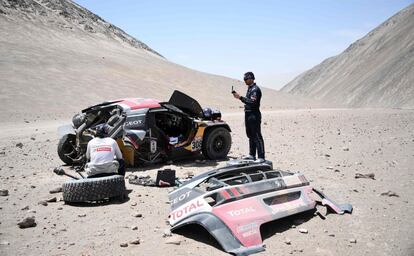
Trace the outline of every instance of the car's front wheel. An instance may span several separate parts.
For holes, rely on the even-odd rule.
[[[209,159],[213,160],[222,159],[226,158],[229,151],[231,147],[231,137],[230,133],[227,129],[222,127],[218,127],[210,131],[204,139],[202,145],[202,151],[204,156]]]
[[[75,142],[76,139],[75,135],[71,134],[66,134],[59,140],[58,147],[57,151],[60,158],[63,162],[69,165],[73,165],[73,161],[72,158],[76,157]]]

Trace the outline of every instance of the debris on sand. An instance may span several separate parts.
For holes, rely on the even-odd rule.
[[[34,227],[37,225],[35,221],[35,218],[33,217],[28,217],[26,218],[22,221],[17,224],[19,227],[20,228],[22,229]]]
[[[355,175],[355,179],[362,178],[371,179],[375,180],[375,175],[374,173],[370,173],[366,174],[356,173]]]
[[[380,195],[383,196],[395,197],[399,197],[399,195],[394,192],[389,190],[389,191],[381,193]]]
[[[9,195],[9,191],[5,189],[1,189],[0,192],[0,196],[8,196]]]
[[[308,230],[304,228],[299,229],[299,232],[305,234],[309,233],[308,232]]]
[[[55,197],[51,197],[53,198],[50,198],[44,201],[51,203],[49,202],[57,202],[57,198]]]
[[[120,243],[120,247],[128,247],[128,243],[122,242],[124,243]]]
[[[43,200],[41,201],[39,201],[38,204],[40,205],[47,206],[48,205],[47,201]]]
[[[132,215],[134,216],[132,217],[140,218],[144,216],[140,213],[136,213]]]
[[[136,239],[129,242],[129,243],[133,245],[139,245],[141,243],[140,239]]]
[[[86,214],[78,214],[78,217],[86,217]]]
[[[23,143],[20,142],[16,144],[16,147],[21,148],[23,147]]]
[[[288,245],[291,245],[291,240],[289,238],[285,238],[284,243]]]
[[[352,243],[356,244],[357,242],[357,240],[353,238],[349,239],[349,242]]]
[[[60,193],[64,190],[63,189],[62,187],[57,187],[53,189],[48,192],[52,194],[56,193]]]

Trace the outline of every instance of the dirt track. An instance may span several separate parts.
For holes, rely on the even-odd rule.
[[[326,220],[306,214],[275,222],[263,228],[266,251],[257,255],[380,255],[414,255],[413,189],[414,175],[412,169],[414,165],[414,110],[343,110],[284,110],[265,113],[262,127],[266,144],[267,159],[274,161],[274,166],[304,173],[315,187],[321,188],[338,203],[347,202],[354,205],[354,214],[341,216],[328,215]],[[9,189],[9,196],[0,196],[0,255],[226,255],[201,229],[187,229],[177,238],[182,241],[180,245],[165,244],[169,238],[163,238],[163,230],[168,227],[166,223],[169,207],[167,196],[168,189],[150,188],[127,184],[130,193],[128,202],[89,206],[69,206],[60,201],[43,206],[37,202],[55,196],[59,199],[61,194],[48,194],[50,190],[62,184],[66,179],[52,173],[53,168],[61,164],[56,153],[57,136],[56,129],[61,121],[35,122],[29,119],[29,123],[0,124],[0,189]],[[175,168],[180,176],[184,176],[186,172],[198,173],[225,164],[213,162],[199,163],[185,161],[169,165],[134,169],[135,174],[149,174],[154,176],[157,170],[164,167]],[[233,129],[233,145],[230,157],[238,157],[248,151],[244,131],[242,113],[223,115]],[[19,230],[16,223],[27,216],[36,216],[37,227]],[[375,179],[354,179],[355,173],[375,173]],[[142,244],[120,247],[120,243],[131,241],[140,238]],[[379,196],[389,190],[395,192],[399,197]],[[298,228],[306,228],[310,233],[304,234],[298,232]],[[292,226],[298,218],[304,220],[303,224]],[[284,242],[287,238],[291,240],[290,246]],[[143,217],[133,217],[137,213],[141,213]],[[22,142],[22,149],[15,145]],[[132,230],[132,226],[138,226],[137,230]],[[349,240],[356,239],[356,244]]]

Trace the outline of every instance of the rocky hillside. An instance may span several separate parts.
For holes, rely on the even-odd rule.
[[[173,90],[180,90],[196,98],[203,105],[231,111],[239,111],[242,105],[240,101],[234,100],[230,92],[233,85],[240,93],[246,92],[246,87],[241,81],[196,71],[170,62],[154,50],[84,8],[69,0],[0,0],[0,97],[1,101],[0,122],[29,119],[67,118],[82,108],[107,100],[129,97],[142,97],[168,100]],[[299,108],[320,106],[318,102],[264,88],[263,108]]]
[[[107,22],[95,14],[71,1],[63,0],[2,0],[0,7],[0,14],[12,16],[19,16],[22,18],[29,20],[37,19],[37,17],[42,16],[44,20],[58,28],[81,31],[125,43],[137,48],[144,49],[160,56],[160,54],[152,49],[142,42],[137,40],[124,32],[123,30]]]
[[[355,107],[381,107],[414,108],[414,3],[398,13],[370,32],[366,36],[352,44],[341,54],[327,59],[320,64],[300,75],[281,89],[281,91],[297,95],[307,96],[334,104]]]

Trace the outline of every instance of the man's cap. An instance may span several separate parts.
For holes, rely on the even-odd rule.
[[[109,132],[109,128],[111,128],[106,124],[100,124],[96,126],[96,135],[99,137],[103,137],[107,136]]]
[[[255,76],[254,76],[253,72],[246,72],[244,75],[244,80],[246,80],[250,79],[255,80]]]

